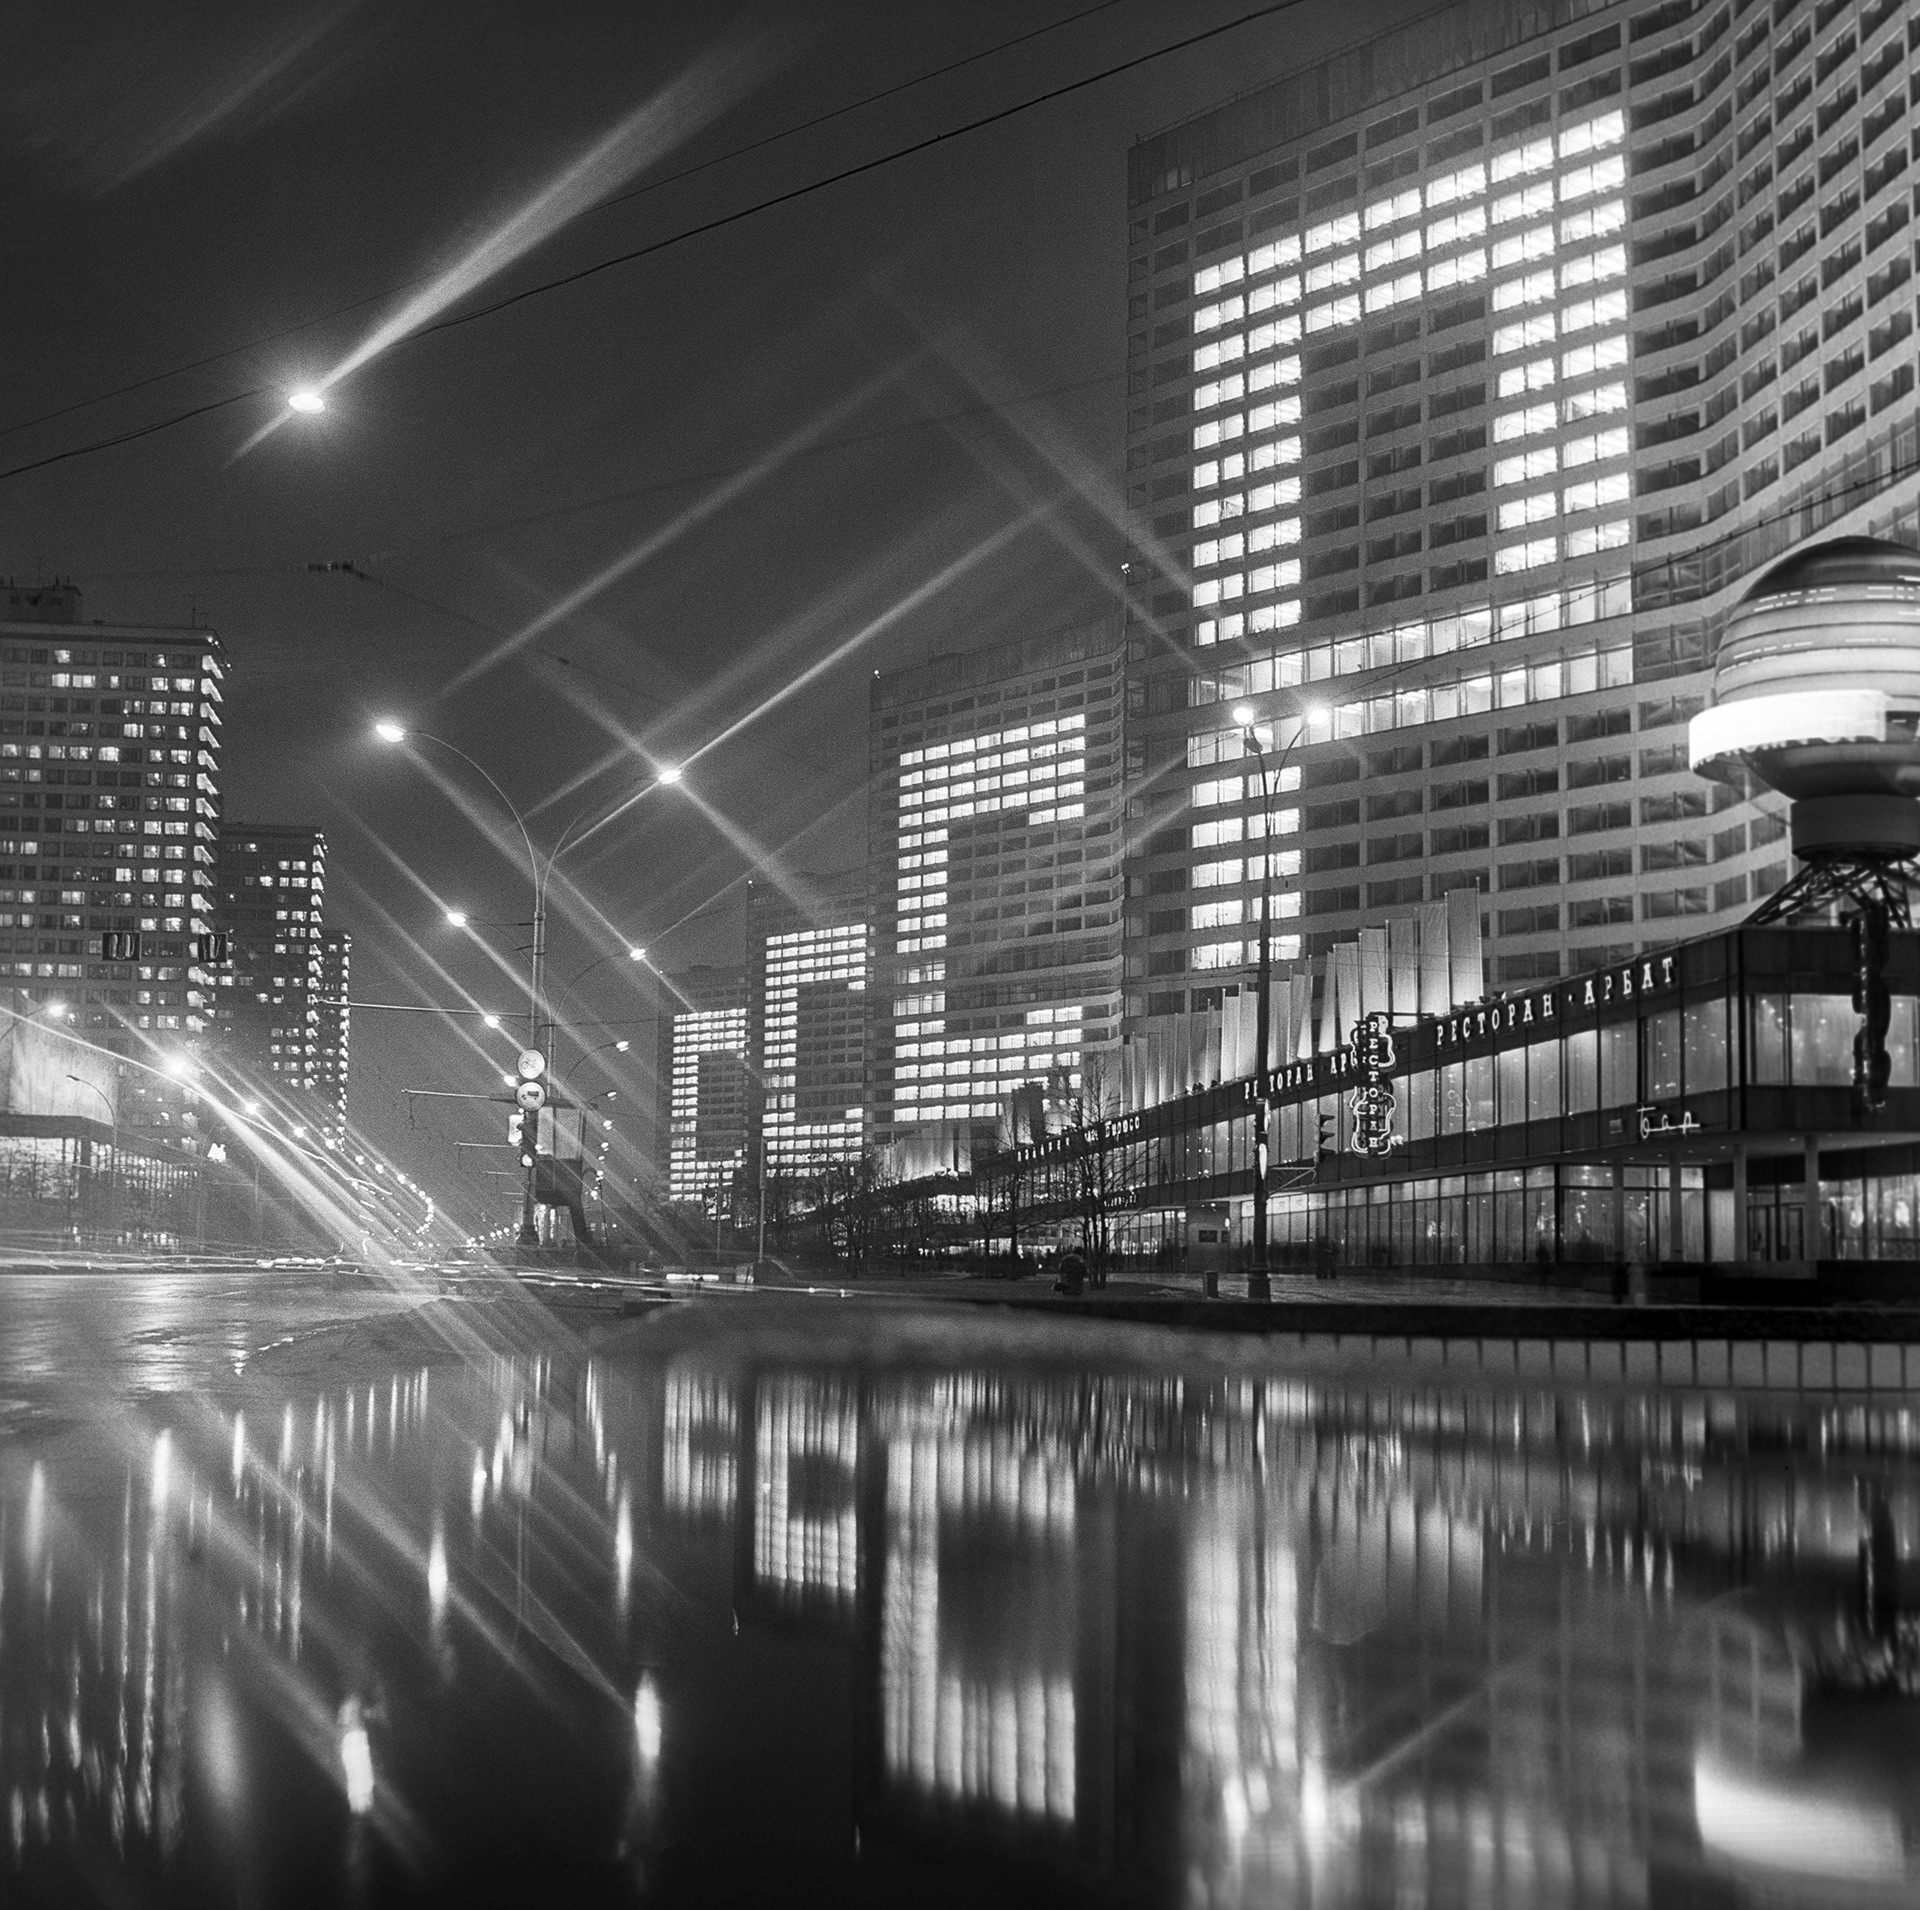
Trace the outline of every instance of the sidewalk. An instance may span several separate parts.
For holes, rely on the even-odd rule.
[[[1920,1305],[1846,1303],[1769,1305],[1617,1304],[1584,1290],[1538,1284],[1366,1271],[1320,1282],[1309,1273],[1275,1272],[1270,1303],[1248,1300],[1243,1274],[1223,1283],[1223,1297],[1207,1300],[1195,1287],[1126,1276],[1072,1298],[1053,1292],[1050,1276],[995,1280],[971,1273],[885,1270],[834,1279],[786,1272],[758,1281],[759,1291],[806,1291],[1044,1311],[1057,1318],[1081,1318],[1215,1332],[1434,1340],[1677,1342],[1920,1344]]]

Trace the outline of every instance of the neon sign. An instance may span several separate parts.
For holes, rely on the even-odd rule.
[[[1362,1080],[1349,1097],[1355,1151],[1374,1156],[1386,1156],[1401,1138],[1392,1128],[1397,1099],[1388,1077],[1395,1061],[1395,1046],[1387,1013],[1375,1012],[1362,1017],[1355,1027],[1352,1049]]]

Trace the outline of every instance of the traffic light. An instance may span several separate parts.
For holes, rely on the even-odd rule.
[[[116,931],[104,933],[102,937],[101,959],[111,962],[122,962],[139,960],[141,953],[141,937],[137,932]]]
[[[1324,1108],[1317,1111],[1318,1138],[1316,1149],[1316,1161],[1323,1161],[1332,1157],[1336,1152],[1336,1136],[1337,1114]]]
[[[1890,992],[1886,972],[1890,949],[1889,918],[1884,904],[1868,903],[1848,921],[1854,965],[1853,1004],[1861,1022],[1854,1039],[1853,1095],[1857,1111],[1868,1115],[1885,1107],[1891,1072],[1891,1058],[1886,1044],[1891,1020]]]
[[[517,1151],[521,1167],[530,1169],[535,1167],[538,1159],[538,1112],[517,1109],[508,1116],[508,1141]]]
[[[215,967],[228,965],[231,958],[231,935],[223,930],[193,936],[190,941],[191,960],[200,966]]]

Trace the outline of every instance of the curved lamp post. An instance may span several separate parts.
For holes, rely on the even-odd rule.
[[[529,973],[528,1044],[551,1062],[552,1026],[544,1010],[547,898],[554,869],[590,813],[584,810],[565,826],[551,850],[543,858],[535,848],[528,825],[517,806],[480,762],[446,739],[384,719],[374,725],[376,736],[383,742],[397,745],[411,740],[433,744],[461,760],[482,779],[511,816],[520,832],[532,883],[532,938]],[[519,1238],[520,1245],[537,1245],[535,1167],[527,1166]],[[675,766],[656,773],[656,784],[678,783],[683,772]]]
[[[1270,1105],[1267,1092],[1271,986],[1270,889],[1274,874],[1273,805],[1277,778],[1306,732],[1312,711],[1301,711],[1292,734],[1276,759],[1270,760],[1266,749],[1273,739],[1272,729],[1262,726],[1252,705],[1238,704],[1229,713],[1241,728],[1258,765],[1262,798],[1262,873],[1259,896],[1259,938],[1256,1005],[1256,1136],[1253,1211],[1253,1258],[1248,1281],[1248,1298],[1255,1300],[1271,1300],[1271,1281],[1268,1256],[1268,1190]]]

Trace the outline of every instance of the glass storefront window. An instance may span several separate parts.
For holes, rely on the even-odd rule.
[[[1527,1050],[1523,1047],[1514,1047],[1502,1051],[1496,1056],[1497,1114],[1499,1123],[1504,1126],[1522,1124],[1528,1118],[1526,1085],[1527,1069]]]
[[[1668,1008],[1649,1015],[1643,1023],[1644,1063],[1643,1076],[1645,1100],[1655,1102],[1675,1098],[1681,1093],[1681,1051],[1679,1010]]]
[[[1491,1055],[1480,1055],[1469,1058],[1465,1063],[1465,1116],[1463,1132],[1485,1131],[1495,1125],[1494,1063]]]
[[[1849,996],[1797,994],[1792,997],[1789,1021],[1789,1062],[1791,1082],[1796,1085],[1849,1085],[1853,1077],[1853,1041],[1859,1022]]]
[[[1410,1141],[1426,1140],[1435,1133],[1436,1074],[1430,1070],[1408,1076],[1402,1085],[1406,1138]]]
[[[1599,1047],[1597,1029],[1584,1029],[1566,1037],[1564,1044],[1565,1110],[1570,1115],[1595,1112],[1599,1105]]]
[[[1718,997],[1712,1001],[1689,1003],[1683,1011],[1682,1021],[1685,1083],[1688,1094],[1705,1093],[1726,1088],[1729,1083],[1727,1028],[1727,1003]]]
[[[1555,1039],[1534,1044],[1528,1051],[1527,1113],[1530,1120],[1539,1121],[1559,1118],[1561,1111],[1561,1062],[1560,1043]]]
[[[1600,1094],[1602,1107],[1632,1106],[1638,1099],[1638,1023],[1616,1022],[1598,1028],[1600,1055]]]
[[[1787,999],[1782,993],[1753,994],[1749,1004],[1751,1021],[1750,1076],[1752,1085],[1786,1085],[1789,1079],[1787,1068]]]
[[[1441,1133],[1448,1135],[1457,1135],[1466,1131],[1465,1108],[1465,1065],[1462,1061],[1444,1065],[1440,1071],[1441,1098],[1440,1103]]]
[[[1890,1085],[1897,1087],[1915,1086],[1916,1012],[1920,1005],[1912,996],[1893,999],[1887,1046],[1891,1062]]]

